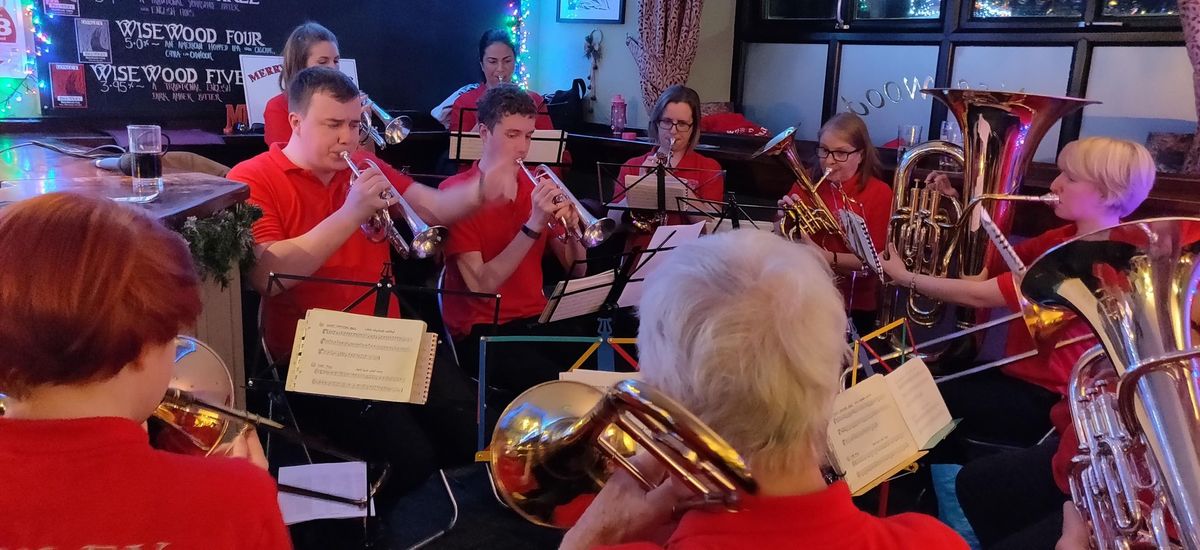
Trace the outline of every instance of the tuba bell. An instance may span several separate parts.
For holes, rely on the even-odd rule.
[[[969,213],[962,203],[931,188],[915,186],[911,176],[919,160],[932,155],[948,155],[964,167],[964,187],[961,196],[968,205],[979,203],[1003,233],[1010,232],[1013,212],[1010,203],[1017,200],[1039,200],[1024,197],[1017,192],[1038,145],[1048,130],[1061,118],[1095,101],[1075,98],[1037,95],[1028,93],[961,89],[924,89],[929,94],[946,104],[950,113],[964,130],[963,147],[944,141],[929,141],[912,148],[902,158],[896,170],[893,185],[893,214],[889,224],[887,241],[895,246],[911,272],[941,277],[978,276],[996,253],[982,227],[978,212]],[[943,303],[920,296],[909,296],[901,313],[901,289],[885,292],[882,320],[885,324],[900,316],[908,316],[914,323],[927,327],[935,326],[942,317]],[[974,324],[973,310],[960,307],[957,324],[960,329]]]
[[[430,226],[420,218],[404,198],[392,188],[382,193],[384,198],[395,198],[404,213],[405,220],[413,234],[412,245],[406,242],[395,226],[387,208],[380,209],[366,222],[361,225],[361,229],[372,242],[388,241],[401,258],[406,259],[411,255],[423,259],[435,255],[440,249],[446,238],[448,231],[444,226]],[[349,152],[343,151],[341,156],[357,179],[362,176],[362,170],[352,159]],[[364,163],[373,168],[378,168],[377,164],[370,159],[365,159]]]
[[[680,405],[647,384],[633,380],[623,380],[605,393],[587,385],[570,381],[551,381],[534,387],[521,394],[505,409],[496,427],[488,455],[498,493],[520,516],[540,525],[568,529],[578,518],[569,505],[598,492],[617,467],[626,468],[648,491],[658,480],[650,479],[628,460],[639,446],[650,454],[698,496],[691,504],[738,509],[741,494],[754,494],[758,488],[741,456],[728,443]]]
[[[1070,475],[1072,498],[1081,515],[1091,524],[1095,544],[1101,549],[1128,548],[1147,543],[1160,548],[1200,548],[1200,371],[1195,297],[1200,279],[1200,218],[1162,218],[1130,222],[1074,239],[1047,252],[1032,265],[1021,284],[1021,292],[1038,305],[1071,309],[1092,328],[1102,345],[1080,358],[1070,376],[1068,398],[1079,446]]]

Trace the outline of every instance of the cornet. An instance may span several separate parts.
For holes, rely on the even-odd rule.
[[[394,224],[387,208],[379,210],[360,226],[362,230],[371,242],[381,242],[387,240],[400,257],[406,259],[411,255],[421,258],[427,258],[436,254],[444,243],[448,230],[442,226],[429,226],[419,217],[404,198],[392,188],[381,193],[381,198],[387,199],[395,198],[404,212],[405,220],[414,235],[411,246],[406,243]],[[341,156],[357,179],[362,176],[362,171],[351,158],[349,152],[343,151]],[[378,165],[368,158],[363,160],[368,166],[378,169]]]
[[[368,100],[364,106],[370,106],[368,110],[363,112],[361,125],[362,133],[373,141],[381,149],[389,145],[394,145],[403,141],[410,133],[412,124],[411,119],[406,116],[392,117],[375,102]],[[383,126],[382,133],[374,126],[374,118],[378,118]]]
[[[583,206],[547,165],[540,164],[531,172],[521,158],[516,160],[521,170],[533,183],[535,187],[547,182],[557,185],[562,192],[561,197],[570,201],[579,217],[579,222],[573,226],[567,222],[566,218],[559,218],[558,222],[564,230],[558,238],[564,242],[571,240],[579,241],[583,246],[590,248],[594,247],[605,241],[614,231],[616,224],[612,219],[606,217],[596,218]]]

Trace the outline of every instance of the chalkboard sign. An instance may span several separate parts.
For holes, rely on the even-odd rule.
[[[175,119],[204,117],[224,122],[225,104],[244,103],[239,55],[279,55],[290,29],[307,20],[319,21],[338,36],[341,55],[358,59],[359,82],[372,98],[386,108],[427,111],[457,88],[478,78],[477,41],[482,32],[501,23],[505,0],[442,1],[438,0],[364,0],[349,2],[313,0],[42,0],[43,28],[54,44],[49,53],[39,58],[37,70],[47,85],[41,92],[44,116]]]

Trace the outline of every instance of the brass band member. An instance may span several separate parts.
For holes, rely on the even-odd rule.
[[[745,497],[740,511],[689,510],[674,524],[673,511],[682,489],[672,480],[647,493],[623,470],[611,478],[573,529],[566,534],[561,548],[578,549],[629,543],[628,548],[823,548],[868,549],[903,548],[968,548],[963,540],[936,519],[915,513],[878,518],[856,509],[844,481],[827,486],[821,471],[833,399],[839,388],[839,372],[848,352],[844,332],[846,318],[827,264],[814,248],[793,245],[774,235],[756,231],[730,231],[679,246],[647,282],[640,306],[642,320],[638,337],[643,378],[689,409],[746,457],[761,493]]]
[[[1009,332],[1005,352],[1014,354],[1038,347],[1039,355],[1002,368],[1000,372],[988,371],[939,385],[953,415],[965,419],[958,429],[973,437],[1025,446],[1032,445],[1053,425],[1057,435],[1031,448],[969,462],[958,475],[958,498],[984,548],[1052,547],[1063,521],[1059,505],[1069,494],[1066,479],[1071,459],[1078,447],[1066,402],[1062,401],[1071,369],[1082,353],[1098,342],[1090,339],[1056,349],[1056,342],[1091,333],[1085,323],[1077,319],[1055,333],[1049,342],[1032,342],[1024,326],[1014,325]],[[1053,212],[1068,224],[1015,245],[1016,252],[1027,265],[1050,248],[1073,237],[1116,225],[1147,198],[1155,179],[1155,164],[1147,149],[1133,141],[1094,136],[1069,143],[1058,156],[1059,174],[1050,189],[1061,198]],[[981,280],[945,279],[907,273],[894,251],[889,250],[892,259],[884,260],[885,271],[899,284],[906,284],[926,295],[975,307],[1020,307],[1017,301],[1017,283],[1003,265],[990,265]]]
[[[479,101],[487,91],[500,85],[512,83],[515,69],[517,46],[505,29],[489,29],[480,37],[478,54],[481,80],[477,83],[470,84],[461,88],[432,110],[431,114],[452,132],[459,130],[466,132],[474,131],[479,121],[477,109]],[[537,114],[534,128],[542,130],[549,130],[554,128],[545,106],[543,97],[533,91],[526,91],[527,94],[534,103]]]
[[[0,417],[0,545],[9,548],[292,548],[278,508],[276,490],[253,432],[238,439],[232,455],[252,459],[202,458],[168,453],[151,448],[143,426],[165,395],[174,363],[175,335],[194,324],[201,309],[199,283],[186,242],[140,210],[100,198],[58,192],[26,200],[0,210],[0,352],[0,393],[8,395],[5,416]]]
[[[296,27],[290,34],[282,50],[283,61],[279,79],[280,87],[284,91],[267,102],[264,111],[264,139],[268,146],[275,142],[288,143],[292,134],[292,128],[289,122],[289,112],[286,86],[297,73],[308,67],[320,66],[339,69],[340,55],[336,36],[322,25],[310,21]]]
[[[834,116],[819,129],[816,154],[819,161],[817,178],[826,170],[831,170],[817,193],[836,216],[841,210],[848,210],[863,218],[877,252],[881,252],[886,240],[888,222],[891,212],[892,193],[890,187],[879,179],[880,161],[865,124],[855,113],[841,113]],[[837,234],[822,232],[815,235],[803,235],[803,240],[817,247],[839,277],[838,284],[859,334],[865,334],[873,330],[877,316],[878,282],[875,276],[850,276],[863,269],[862,263]],[[796,182],[790,192],[780,199],[779,204],[783,209],[799,202],[809,203],[808,193]]]

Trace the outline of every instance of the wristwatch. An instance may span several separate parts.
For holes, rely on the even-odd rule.
[[[521,232],[530,238],[535,240],[539,239],[541,235],[541,231],[536,231],[523,224],[521,227]]]

